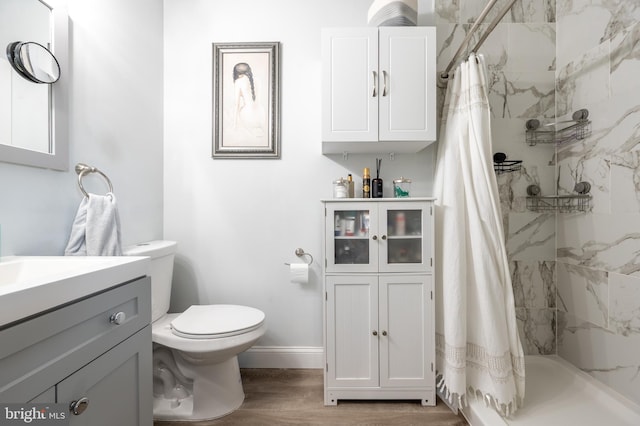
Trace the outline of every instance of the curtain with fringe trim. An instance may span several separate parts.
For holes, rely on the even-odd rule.
[[[507,258],[497,182],[492,165],[492,148],[489,105],[487,93],[484,58],[474,54],[457,68],[447,87],[438,148],[434,191],[436,210],[436,343],[438,386],[439,393],[452,407],[463,407],[469,398],[481,398],[503,416],[511,416],[523,402],[525,386],[524,356],[517,329],[513,293]]]

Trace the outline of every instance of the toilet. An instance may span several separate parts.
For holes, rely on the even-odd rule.
[[[174,260],[177,243],[172,241],[153,241],[124,248],[124,254],[130,256],[150,256],[150,274],[152,282],[152,314],[154,418],[158,420],[173,420],[192,421],[214,419],[228,414],[239,408],[244,399],[237,355],[251,347],[266,332],[265,315],[262,311],[251,307],[236,305],[193,305],[182,313],[168,313]]]

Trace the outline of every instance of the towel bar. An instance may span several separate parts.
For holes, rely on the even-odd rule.
[[[87,165],[82,163],[78,163],[75,167],[75,170],[78,175],[78,184],[80,189],[84,196],[88,198],[89,195],[84,188],[82,182],[82,178],[86,175],[90,173],[97,173],[105,179],[107,184],[109,188],[109,193],[113,193],[113,188],[112,184],[110,180],[103,172],[96,168]]]

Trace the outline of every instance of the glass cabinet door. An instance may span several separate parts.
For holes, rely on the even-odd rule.
[[[327,206],[326,217],[326,256],[326,271],[376,272],[377,267],[377,248],[371,243],[375,242],[372,238],[378,239],[373,233],[377,219],[377,215],[371,204],[353,203],[341,203],[337,205]]]
[[[386,227],[386,231],[382,237],[383,242],[379,257],[381,271],[423,271],[431,267],[431,255],[427,241],[430,241],[430,221],[428,217],[430,213],[423,204],[417,205],[390,203],[382,208],[381,217],[384,222],[380,227]]]

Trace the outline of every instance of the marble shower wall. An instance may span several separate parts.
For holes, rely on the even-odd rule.
[[[577,180],[591,182],[592,210],[584,214],[559,214],[557,228],[558,354],[635,402],[640,404],[640,78],[640,0],[557,0],[556,110],[559,117],[564,117],[581,108],[588,108],[592,122],[592,133],[589,138],[557,148],[557,182],[559,194],[569,192]]]
[[[518,0],[511,11],[495,29],[479,51],[485,55],[489,74],[493,141],[493,152],[505,152],[509,159],[523,160],[522,171],[497,175],[520,334],[526,354],[558,354],[636,403],[640,403],[640,77],[640,0]],[[487,1],[476,0],[436,0],[438,43],[438,70],[443,71]],[[550,145],[528,146],[525,142],[525,122],[532,117],[547,122],[565,119],[581,107],[589,109],[592,132],[589,138],[557,147]],[[589,212],[547,214],[528,211],[525,205],[526,187],[533,183],[539,185],[543,195],[572,193],[574,184],[585,180],[591,184],[591,208]],[[506,0],[500,0],[495,9],[499,11]]]
[[[487,64],[492,125],[493,152],[504,152],[511,160],[524,160],[521,171],[497,175],[498,179],[505,232],[521,339],[526,354],[556,354],[556,255],[555,238],[556,218],[554,214],[534,213],[526,209],[526,187],[531,184],[539,185],[543,194],[555,194],[556,186],[555,147],[550,145],[529,146],[525,141],[525,124],[528,119],[537,118],[543,121],[553,121],[555,117],[556,30],[555,15],[555,0],[518,0],[480,48]],[[436,0],[436,18],[438,45],[438,70],[443,71],[487,2],[476,0]],[[483,27],[476,32],[476,41],[507,0],[500,0],[484,21]]]

